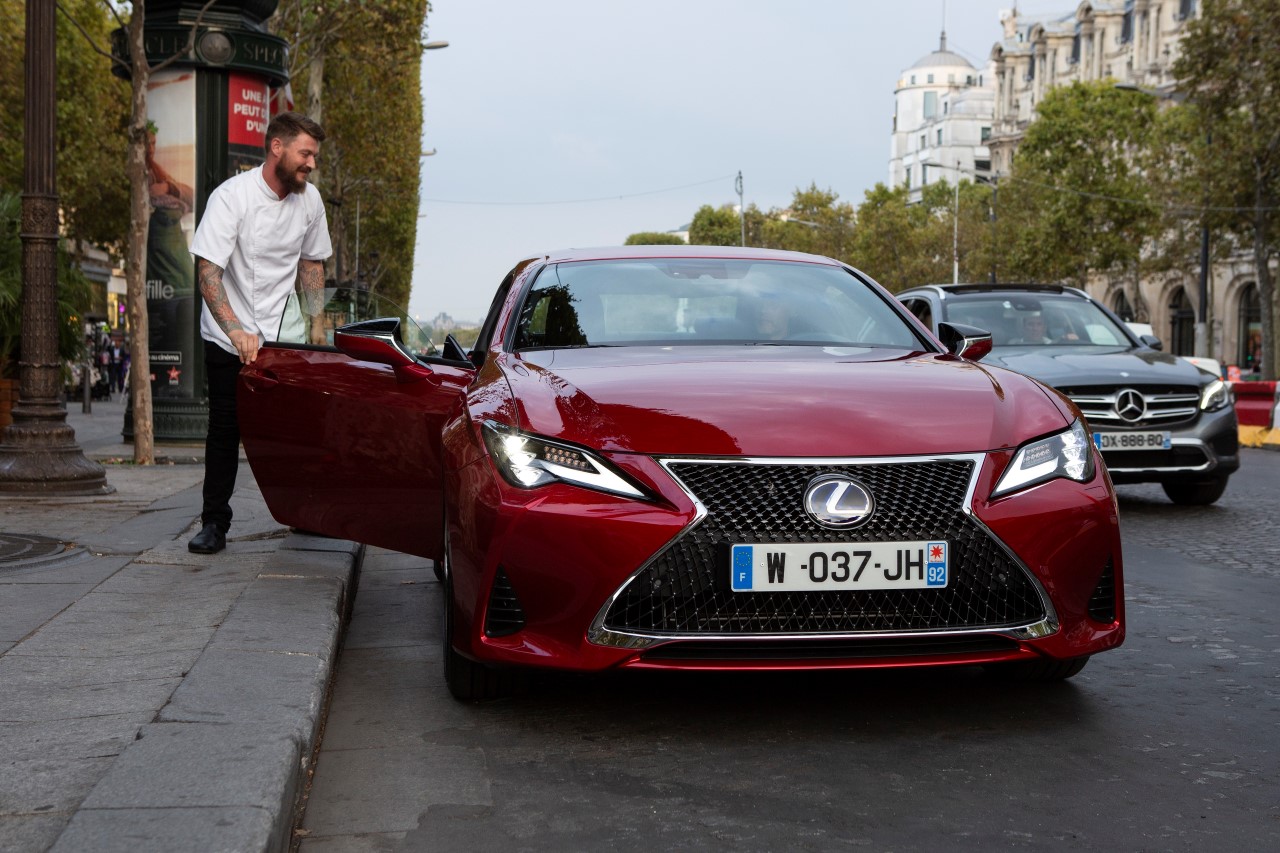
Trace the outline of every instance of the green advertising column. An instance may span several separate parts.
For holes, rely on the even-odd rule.
[[[202,13],[201,0],[150,0],[146,7],[145,35],[148,60],[155,65],[178,53],[179,60],[151,77],[148,87],[148,173],[152,208],[148,239],[146,290],[150,332],[150,374],[152,386],[154,437],[157,442],[203,441],[207,428],[207,399],[199,321],[202,303],[195,285],[194,262],[188,251],[196,225],[212,190],[232,174],[262,164],[269,113],[269,89],[287,81],[287,42],[265,31],[265,21],[274,13],[279,0],[220,0]],[[112,34],[115,55],[128,57],[128,45],[124,29]],[[132,400],[125,414],[124,438],[133,439]],[[193,51],[185,51],[193,26],[197,29]],[[146,369],[145,365],[133,364],[131,370]]]

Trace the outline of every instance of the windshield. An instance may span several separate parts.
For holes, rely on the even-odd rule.
[[[1048,293],[985,293],[970,295],[949,296],[944,302],[946,321],[971,325],[991,332],[993,346],[1132,346],[1132,342],[1111,318],[1093,303],[1077,296]]]
[[[699,259],[632,259],[557,264],[542,271],[524,302],[516,332],[515,349],[655,345],[799,345],[878,346],[922,350],[922,341],[880,295],[842,268],[796,262]]]

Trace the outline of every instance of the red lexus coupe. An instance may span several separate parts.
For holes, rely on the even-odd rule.
[[[501,283],[473,350],[449,338],[439,353],[426,348],[415,325],[401,317],[358,322],[336,330],[332,347],[288,342],[291,320],[240,375],[243,442],[265,500],[281,523],[432,558],[445,588],[445,680],[459,699],[487,698],[509,691],[522,668],[726,670],[981,665],[1010,676],[1049,681],[1073,676],[1093,654],[1120,645],[1124,635],[1121,548],[1114,491],[1077,408],[1066,397],[1026,376],[981,364],[991,338],[976,328],[941,323],[936,338],[872,279],[842,263],[817,256],[752,249],[660,246],[563,251],[522,261]]]

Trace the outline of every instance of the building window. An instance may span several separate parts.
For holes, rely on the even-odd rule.
[[[955,75],[953,74],[948,74],[948,83],[950,84],[954,84],[955,82]]]
[[[905,184],[909,189],[911,185],[911,168],[907,167],[905,170]]]
[[[943,131],[941,127],[937,131],[937,139],[936,141],[938,146],[942,146],[943,136]]]
[[[981,127],[980,134],[980,141],[985,143],[986,141],[990,139],[992,130],[990,126]]]
[[[949,110],[949,102],[945,101],[943,103],[943,116],[947,115]]]
[[[1127,298],[1122,290],[1116,291],[1111,307],[1114,313],[1120,317],[1122,321],[1131,322],[1135,320],[1135,314]]]
[[[1186,20],[1195,16],[1196,10],[1196,0],[1180,0],[1179,5],[1179,10],[1177,15],[1178,21]]]
[[[1241,293],[1239,307],[1239,340],[1237,361],[1243,373],[1252,373],[1259,369],[1262,348],[1261,315],[1259,292],[1255,283],[1249,283]]]
[[[911,75],[910,80],[910,84],[915,86],[916,82],[916,77],[915,75]]]
[[[1184,288],[1179,287],[1169,305],[1170,317],[1170,352],[1174,355],[1194,355],[1194,337],[1195,313],[1190,300]]]
[[[1075,33],[1073,38],[1071,56],[1069,62],[1072,64],[1078,64],[1080,60],[1081,50],[1081,24],[1077,23],[1075,29]]]
[[[928,179],[927,164],[921,164],[921,185],[924,186],[928,184]]]
[[[927,77],[927,83],[929,84],[933,84],[934,82],[934,75],[932,74],[928,74]]]
[[[937,93],[929,91],[924,93],[924,116],[926,119],[935,117],[937,113]]]
[[[919,141],[919,148],[922,150],[927,148],[927,134],[921,134]]]
[[[1134,0],[1126,0],[1121,25],[1121,31],[1119,37],[1119,43],[1124,44],[1131,43],[1133,36],[1133,24]]]
[[[974,171],[979,174],[990,174],[991,170],[991,163],[990,159],[975,159]]]

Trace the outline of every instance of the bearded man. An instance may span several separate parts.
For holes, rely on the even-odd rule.
[[[326,344],[321,314],[324,301],[323,261],[332,253],[324,204],[318,191],[308,180],[325,134],[318,122],[288,111],[273,118],[266,131],[264,165],[227,179],[212,192],[190,248],[196,259],[197,282],[203,301],[201,325],[208,385],[209,410],[201,531],[189,541],[189,551],[210,554],[223,550],[232,517],[230,501],[236,482],[240,433],[236,405],[236,383],[242,365],[254,362],[261,344],[277,338],[288,299],[300,283],[303,309],[311,316],[310,343]]]

